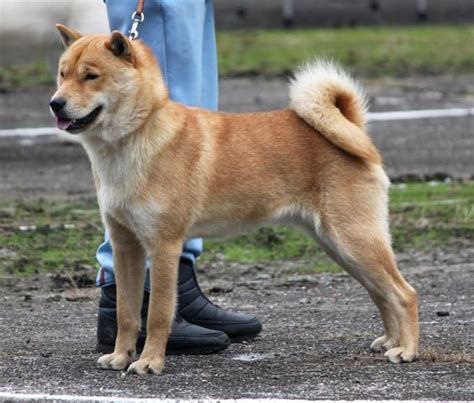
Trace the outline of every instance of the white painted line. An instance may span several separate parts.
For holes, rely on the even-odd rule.
[[[377,122],[396,121],[434,118],[455,117],[474,117],[474,107],[472,108],[433,109],[423,110],[395,111],[383,112],[377,112],[367,113],[367,118],[368,122]],[[0,138],[13,137],[27,137],[52,136],[58,136],[62,139],[67,141],[78,142],[78,137],[61,131],[54,127],[43,127],[41,128],[27,128],[5,129],[0,130]]]
[[[10,399],[14,401],[21,400],[36,401],[34,400],[71,401],[101,402],[106,403],[111,402],[116,403],[143,402],[166,403],[287,403],[307,403],[315,400],[291,399],[274,399],[270,398],[262,399],[202,399],[171,399],[149,398],[123,398],[111,396],[93,396],[37,394],[16,393],[0,392],[0,399],[5,398]],[[417,401],[403,400],[399,400],[398,403],[412,403]],[[318,403],[325,403],[334,402],[333,400],[318,400]],[[355,400],[350,403],[358,403],[367,402],[367,400]],[[393,403],[393,401],[387,400],[381,400],[377,403]],[[342,403],[350,401],[341,400]]]
[[[28,128],[6,129],[0,130],[0,137],[31,137],[42,136],[55,135],[59,134],[59,130],[53,127],[43,127],[41,128]]]
[[[72,142],[79,142],[79,137],[69,134],[54,127],[43,127],[41,128],[26,128],[6,129],[0,130],[0,138],[21,137],[29,138],[45,136],[55,136],[62,140]]]
[[[166,403],[286,403],[307,403],[315,400],[291,399],[274,399],[270,398],[262,399],[201,399],[171,399],[149,398],[123,398],[111,396],[93,396],[37,394],[16,393],[0,392],[0,399],[5,398],[13,400],[11,401],[22,400],[34,401],[37,400],[46,401],[50,400],[55,401],[74,401],[99,402],[106,403],[111,402],[116,403],[143,402]],[[417,401],[403,400],[399,400],[398,403],[412,403]],[[334,402],[333,400],[318,400],[318,403],[325,403]],[[393,403],[393,400],[381,400],[377,403]],[[367,402],[367,400],[355,400],[350,403],[358,403]],[[341,400],[342,403],[349,402],[345,400]]]
[[[19,400],[36,401],[34,400],[71,401],[101,402],[105,403],[112,402],[116,403],[143,402],[166,403],[218,403],[281,403],[285,402],[298,403],[307,403],[309,400],[293,399],[170,399],[148,398],[123,398],[111,396],[96,396],[64,395],[36,394],[0,392],[0,399],[10,399],[14,401]],[[323,402],[330,402],[328,401],[320,401]]]
[[[454,108],[450,109],[438,109],[420,110],[398,111],[367,113],[367,120],[370,122],[378,122],[393,121],[406,120],[423,119],[432,118],[455,117],[470,117],[474,116],[474,108]]]

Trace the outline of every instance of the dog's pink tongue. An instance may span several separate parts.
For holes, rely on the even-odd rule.
[[[57,117],[57,123],[56,121],[57,127],[58,129],[62,130],[66,130],[71,126],[72,122],[72,120],[59,117]]]

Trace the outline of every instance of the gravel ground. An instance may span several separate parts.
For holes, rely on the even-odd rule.
[[[421,332],[421,359],[413,364],[395,365],[387,363],[381,355],[369,353],[368,347],[373,338],[381,333],[381,321],[365,290],[346,274],[297,275],[288,262],[259,265],[226,264],[221,262],[199,270],[201,282],[208,295],[220,305],[255,314],[264,322],[264,332],[253,342],[232,345],[220,354],[205,356],[169,356],[162,376],[125,376],[119,372],[104,371],[94,367],[98,354],[94,353],[97,310],[97,289],[65,290],[58,284],[67,284],[59,278],[3,279],[0,288],[2,302],[0,306],[1,330],[0,392],[23,392],[131,397],[190,398],[379,399],[474,400],[472,342],[474,311],[472,303],[474,247],[463,248],[463,253],[453,250],[439,250],[399,256],[402,271],[419,292]]]

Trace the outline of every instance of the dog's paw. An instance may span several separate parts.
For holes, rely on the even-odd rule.
[[[164,367],[164,359],[158,358],[149,358],[143,357],[136,361],[131,364],[128,369],[126,373],[133,373],[141,375],[147,374],[147,373],[151,372],[157,375],[161,373]]]
[[[105,369],[119,370],[123,370],[128,367],[131,362],[132,362],[133,358],[131,354],[123,353],[117,353],[113,352],[115,353],[107,354],[102,356],[98,359],[97,364],[100,368]]]
[[[415,361],[418,357],[418,353],[415,351],[407,351],[405,348],[401,347],[397,347],[389,350],[384,354],[386,358],[387,357],[390,362],[395,363],[406,363]]]
[[[371,343],[370,347],[371,351],[376,352],[384,352],[394,348],[398,346],[398,340],[394,338],[389,338],[388,336],[384,335],[382,336],[377,338]]]

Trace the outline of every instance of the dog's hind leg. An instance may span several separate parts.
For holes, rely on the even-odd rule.
[[[388,230],[377,215],[366,210],[362,217],[350,217],[346,214],[350,209],[325,216],[322,220],[318,215],[315,224],[316,240],[329,255],[366,288],[381,313],[385,331],[384,335],[376,339],[371,345],[372,350],[380,351],[387,350],[385,354],[390,361],[395,363],[414,361],[418,355],[418,341],[419,337],[417,299],[416,292],[406,281],[398,270],[390,243]],[[357,207],[352,206],[352,215],[357,216]]]
[[[106,222],[113,250],[113,260],[117,292],[117,314],[118,332],[113,353],[101,356],[98,361],[98,366],[104,369],[123,370],[132,362],[135,352],[136,342],[141,324],[140,312],[143,298],[145,263],[145,253],[143,247],[132,232],[115,222],[112,218],[108,217]]]

